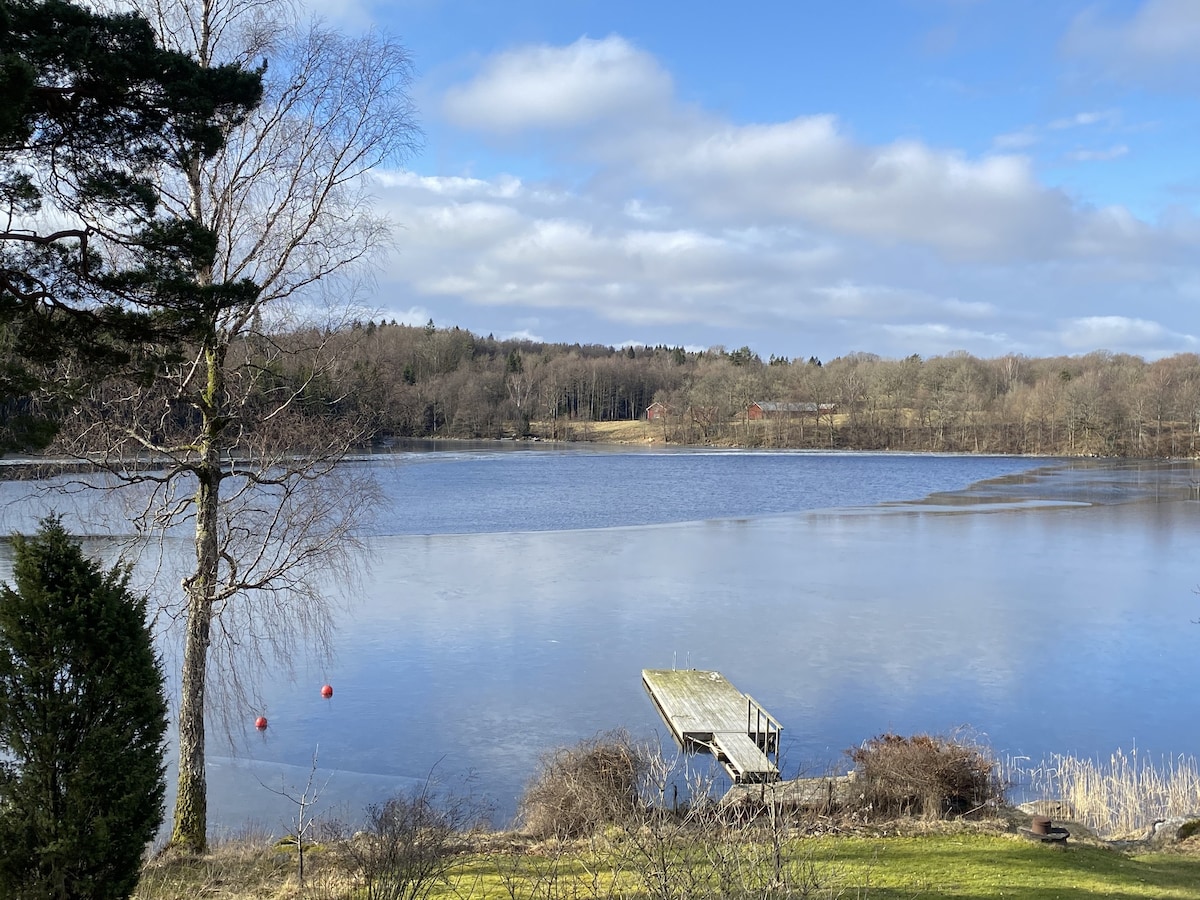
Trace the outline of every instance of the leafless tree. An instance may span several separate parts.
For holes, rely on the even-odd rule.
[[[336,414],[342,398],[331,391],[345,329],[363,264],[377,260],[390,244],[388,222],[371,208],[370,173],[379,166],[397,163],[413,150],[419,135],[409,94],[411,61],[403,46],[378,34],[350,39],[318,23],[301,23],[286,0],[134,0],[167,46],[191,55],[207,67],[233,61],[264,70],[265,102],[228,136],[225,148],[210,161],[180,146],[176,166],[161,171],[162,212],[179,223],[203,225],[218,237],[214,264],[194,274],[203,302],[162,303],[162,313],[179,318],[187,333],[186,353],[161,369],[154,380],[105,387],[70,429],[68,450],[100,460],[115,483],[133,489],[135,530],[149,542],[185,527],[194,534],[181,596],[169,611],[179,617],[184,631],[179,709],[179,775],[171,843],[198,851],[206,847],[205,715],[210,708],[253,689],[255,663],[287,662],[298,645],[320,644],[330,628],[331,572],[345,571],[373,495],[368,473],[341,463],[365,435],[362,421]]]
[[[487,806],[469,795],[460,795],[440,789],[431,773],[424,783],[410,791],[398,793],[381,804],[367,806],[362,830],[341,840],[339,846],[356,878],[358,891],[355,895],[370,900],[423,900],[437,887],[444,886],[456,894],[467,857],[462,853],[468,834],[486,819]]]
[[[283,781],[278,789],[262,785],[267,790],[288,801],[296,807],[296,813],[292,818],[292,833],[288,840],[297,848],[297,880],[302,890],[305,883],[305,853],[312,843],[310,835],[318,821],[312,809],[318,802],[332,775],[326,777],[323,783],[317,784],[318,760],[318,750],[314,749],[309,773],[304,787],[290,786]]]

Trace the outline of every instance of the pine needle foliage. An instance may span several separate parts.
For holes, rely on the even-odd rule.
[[[162,675],[146,620],[146,599],[130,593],[128,568],[120,565],[105,571],[88,558],[56,518],[48,518],[34,537],[15,536],[14,583],[0,588],[0,828],[0,896],[17,900],[111,900],[128,897],[136,886],[144,850],[161,823],[165,787],[163,756],[167,714]]]

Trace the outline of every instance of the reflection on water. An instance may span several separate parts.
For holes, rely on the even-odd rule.
[[[639,684],[642,667],[718,668],[784,723],[782,760],[786,775],[843,764],[843,750],[881,732],[947,731],[968,724],[984,733],[999,752],[1038,759],[1052,752],[1091,756],[1134,744],[1150,754],[1192,752],[1200,739],[1200,709],[1190,686],[1200,631],[1197,474],[1191,463],[1071,462],[1046,466],[1034,460],[780,454],[523,454],[497,459],[431,457],[386,468],[397,508],[377,529],[375,561],[358,602],[341,623],[336,659],[327,667],[298,663],[296,683],[282,678],[266,687],[270,730],[260,737],[249,727],[238,756],[256,778],[225,762],[212,771],[215,821],[229,827],[252,817],[268,828],[286,826],[288,809],[256,782],[292,776],[302,785],[317,747],[322,768],[338,771],[329,796],[358,802],[425,778],[475,773],[473,786],[494,798],[500,820],[509,817],[540,752],[620,725],[647,737],[665,732]],[[328,680],[335,697],[322,701],[317,689]],[[604,527],[562,531],[572,522]]]
[[[380,537],[378,563],[356,614],[343,630],[336,667],[311,674],[313,684],[328,676],[339,684],[332,709],[281,690],[274,700],[293,724],[275,736],[266,752],[287,761],[314,741],[349,768],[419,776],[433,767],[475,773],[508,815],[540,752],[619,725],[648,736],[665,731],[640,688],[639,669],[677,665],[721,670],[784,722],[784,766],[788,774],[844,764],[843,750],[885,730],[943,732],[969,723],[1004,753],[1040,758],[1048,753],[1105,754],[1134,742],[1153,753],[1191,750],[1200,738],[1196,702],[1186,689],[1199,636],[1194,556],[1200,504],[1189,499],[1191,466],[1115,467],[1108,482],[1104,464],[1088,463],[930,496],[926,502],[590,531]]]

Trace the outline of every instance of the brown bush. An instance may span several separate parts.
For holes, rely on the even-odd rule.
[[[527,787],[520,801],[519,816],[522,828],[534,837],[574,838],[591,834],[601,825],[623,821],[640,809],[639,783],[648,766],[647,753],[635,746],[627,732],[618,730],[600,734],[570,747],[557,749],[542,755],[537,772]]]
[[[997,777],[997,763],[986,749],[974,741],[921,734],[909,737],[888,733],[869,739],[862,746],[846,751],[854,762],[865,808],[874,817],[909,815],[937,818],[968,813],[1003,800],[1003,789]]]
[[[366,807],[364,828],[350,837],[343,837],[338,846],[357,878],[363,900],[407,900],[427,896],[434,885],[453,883],[452,873],[462,862],[461,848],[464,833],[478,824],[486,811],[471,798],[437,793],[431,780],[418,789],[396,794],[380,805],[373,804]]]

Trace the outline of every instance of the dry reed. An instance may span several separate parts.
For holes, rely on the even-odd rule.
[[[1200,814],[1200,765],[1193,756],[1164,757],[1156,761],[1134,749],[1128,752],[1118,749],[1107,762],[1056,754],[1039,766],[1022,770],[1028,784],[1028,792],[1033,798],[1060,804],[1063,817],[1076,821],[1102,836],[1130,836],[1145,832],[1158,820]]]

